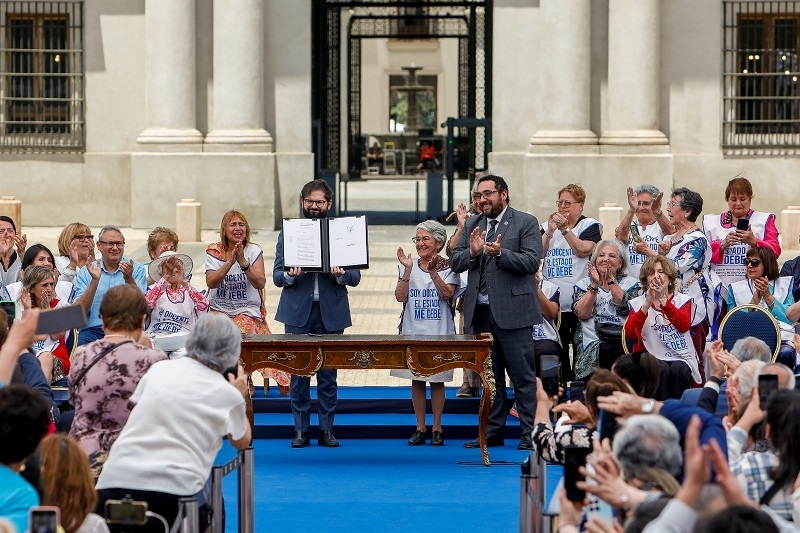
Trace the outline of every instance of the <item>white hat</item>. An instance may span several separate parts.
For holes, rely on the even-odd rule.
[[[193,261],[188,255],[177,253],[168,249],[162,253],[159,257],[151,262],[148,267],[148,274],[150,278],[157,281],[162,277],[161,270],[162,264],[168,259],[173,256],[177,257],[182,263],[185,277],[191,274],[193,270]]]

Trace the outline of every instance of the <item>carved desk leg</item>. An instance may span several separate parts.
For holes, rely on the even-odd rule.
[[[480,403],[479,422],[479,436],[481,447],[483,463],[486,467],[490,465],[489,455],[486,443],[486,429],[492,405],[496,395],[496,383],[492,368],[491,354],[483,361],[483,370],[480,374],[484,385]]]

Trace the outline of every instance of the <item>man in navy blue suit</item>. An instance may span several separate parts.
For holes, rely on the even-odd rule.
[[[345,270],[339,267],[331,267],[330,272],[309,273],[296,266],[284,272],[283,235],[281,230],[277,242],[273,274],[273,283],[282,289],[275,319],[285,324],[285,334],[342,334],[345,328],[352,325],[349,304],[347,286],[356,286],[361,280],[360,270]],[[337,399],[337,371],[333,369],[320,369],[317,373],[317,390],[319,427],[320,431],[319,444],[326,447],[339,447],[339,442],[332,433]],[[290,396],[296,434],[291,443],[292,448],[303,448],[309,446],[310,404],[310,377],[291,375]],[[326,218],[332,205],[333,192],[324,180],[314,180],[304,185],[300,195],[304,217],[309,218]]]

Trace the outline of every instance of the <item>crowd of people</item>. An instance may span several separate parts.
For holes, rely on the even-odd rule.
[[[791,445],[800,434],[795,414],[800,402],[794,389],[797,360],[795,325],[800,317],[800,261],[778,263],[781,251],[774,215],[752,210],[752,184],[738,175],[724,191],[729,211],[702,217],[703,197],[688,188],[675,188],[662,210],[663,193],[650,184],[626,190],[628,210],[611,238],[604,241],[602,223],[583,214],[587,194],[579,184],[568,184],[557,193],[556,209],[543,220],[511,207],[508,183],[490,173],[474,181],[469,208],[461,203],[453,236],[437,220],[419,223],[412,237],[413,250],[398,246],[395,297],[401,308],[398,332],[403,335],[493,334],[491,367],[497,386],[486,431],[487,446],[503,446],[509,409],[505,376],[509,376],[522,435],[517,449],[537,451],[546,461],[564,463],[569,448],[591,449],[579,487],[590,495],[585,502],[561,498],[561,527],[604,531],[673,531],[696,522],[709,525],[734,518],[789,531],[800,506],[800,456]],[[264,297],[268,278],[262,249],[251,241],[251,229],[244,213],[232,209],[221,218],[219,241],[208,246],[204,271],[207,291],[192,285],[193,260],[178,251],[178,237],[170,228],[155,228],[146,244],[151,261],[147,266],[125,256],[125,238],[118,226],[104,226],[95,237],[84,223],[69,224],[59,236],[57,257],[42,244],[29,245],[10,218],[0,216],[0,294],[15,304],[10,331],[0,310],[0,427],[4,448],[1,463],[0,513],[20,532],[27,529],[27,510],[38,504],[60,506],[66,533],[119,530],[101,520],[104,502],[130,496],[148,501],[151,510],[170,523],[177,517],[179,498],[195,497],[201,505],[201,523],[208,524],[212,511],[205,491],[213,459],[225,436],[237,449],[249,445],[252,435],[247,419],[254,387],[238,364],[241,334],[270,334]],[[284,264],[283,231],[278,237],[271,281],[281,292],[275,318],[287,333],[341,335],[352,324],[347,288],[359,285],[361,271],[334,266],[322,273]],[[394,370],[393,375],[410,379],[416,427],[407,444],[444,446],[445,382],[453,380],[452,371],[425,377]],[[764,308],[780,325],[780,347],[773,348],[752,337],[724,347],[718,337],[726,312],[744,303]],[[289,394],[295,429],[292,448],[310,446],[310,379],[265,369],[265,390],[272,378],[283,394]],[[318,371],[319,446],[339,447],[333,432],[338,390],[335,369]],[[81,330],[34,335],[40,312],[68,305],[81,305],[89,320]],[[562,386],[585,383],[585,397],[561,401],[546,393],[536,372],[544,355],[559,358]],[[307,182],[299,195],[304,218],[328,217],[334,193],[323,180]],[[74,410],[62,414],[53,406],[53,385],[67,385]],[[479,376],[466,374],[458,396],[476,395],[481,385]],[[64,475],[74,483],[75,499],[65,500],[54,484]],[[592,508],[611,505],[615,522],[602,523]],[[762,376],[776,376],[773,394],[759,395]],[[616,436],[604,434],[603,417],[622,423]],[[426,383],[430,384],[432,427],[426,425]],[[173,464],[184,464],[180,477],[170,474]],[[464,444],[468,449],[481,446],[477,438]],[[721,505],[737,513],[716,514]],[[20,472],[37,471],[25,481]]]

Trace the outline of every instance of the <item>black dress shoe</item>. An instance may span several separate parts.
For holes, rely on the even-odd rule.
[[[308,431],[298,431],[293,439],[292,438],[291,445],[292,448],[304,448],[310,446],[310,440]]]
[[[518,450],[533,450],[533,445],[531,435],[527,434],[523,436],[518,445]]]
[[[504,446],[504,441],[502,438],[494,436],[487,436],[486,439],[486,447],[500,447]],[[480,448],[480,439],[478,438],[472,441],[468,441],[462,445],[466,448]]]
[[[339,441],[335,438],[331,430],[321,430],[318,442],[319,445],[326,447],[339,447],[340,445]]]
[[[416,430],[412,437],[408,439],[408,446],[417,446],[425,443],[426,438],[424,431]]]
[[[442,435],[442,431],[433,431],[430,443],[431,446],[441,446],[444,444],[444,440]]]
[[[478,387],[472,387],[468,384],[464,384],[457,390],[456,395],[458,397],[473,397],[478,395]]]

